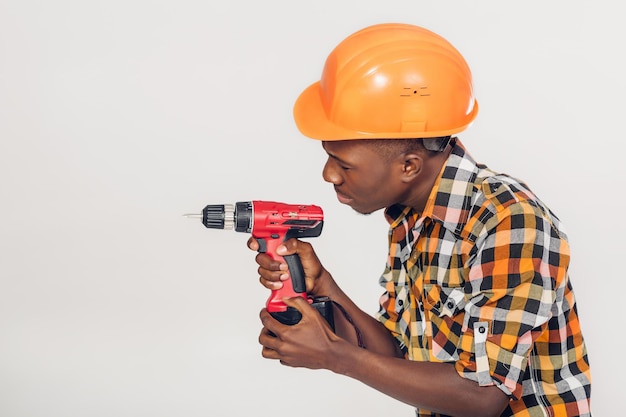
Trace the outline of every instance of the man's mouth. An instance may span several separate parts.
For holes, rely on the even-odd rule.
[[[337,198],[340,203],[344,204],[348,204],[353,201],[353,199],[340,192],[336,190],[335,189],[337,197]]]

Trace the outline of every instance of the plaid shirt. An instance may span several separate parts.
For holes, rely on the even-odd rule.
[[[454,363],[458,374],[483,386],[496,385],[511,398],[503,416],[590,416],[590,394],[591,380],[586,348],[581,331],[574,296],[568,274],[570,252],[566,236],[557,217],[522,183],[509,176],[496,173],[475,162],[458,140],[432,191],[423,213],[417,213],[412,208],[395,205],[384,212],[390,224],[388,262],[380,281],[385,291],[380,300],[380,309],[376,316],[395,336],[408,360]],[[416,410],[418,416],[435,416],[426,410]]]

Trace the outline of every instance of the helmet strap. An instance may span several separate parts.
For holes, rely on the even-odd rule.
[[[442,136],[444,137],[426,138],[423,139],[423,144],[426,149],[430,151],[443,152],[451,142],[452,138],[451,136]]]

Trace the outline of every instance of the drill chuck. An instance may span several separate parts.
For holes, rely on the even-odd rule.
[[[233,230],[233,228],[238,232],[250,233],[252,229],[253,215],[253,207],[251,202],[237,202],[235,205],[231,204],[223,204],[207,205],[202,212],[202,221],[206,228]]]
[[[233,229],[234,223],[234,206],[231,204],[218,204],[214,205],[207,205],[202,212],[202,222],[207,228],[222,229],[226,229],[228,230]]]

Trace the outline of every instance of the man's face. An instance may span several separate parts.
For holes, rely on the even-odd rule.
[[[334,185],[338,200],[343,204],[348,205],[358,212],[364,214],[369,214],[394,204],[400,202],[406,189],[400,178],[402,167],[401,159],[390,160],[380,155],[372,145],[366,140],[348,140],[344,141],[323,141],[323,147],[329,156],[323,170],[323,176],[324,180]]]

